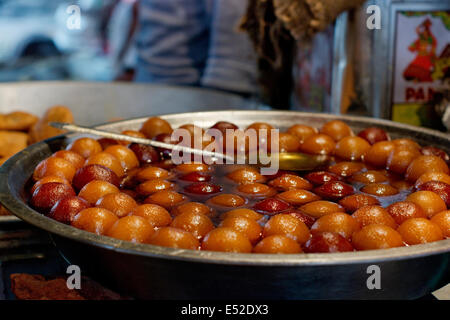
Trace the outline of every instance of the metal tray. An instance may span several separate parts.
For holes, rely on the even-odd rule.
[[[18,217],[50,233],[60,251],[71,263],[79,265],[83,273],[91,274],[104,283],[122,293],[144,299],[178,299],[199,298],[216,299],[225,298],[270,299],[409,299],[420,297],[432,291],[448,270],[450,246],[450,240],[399,248],[332,254],[301,254],[285,255],[263,254],[237,254],[216,252],[184,250],[127,242],[79,230],[48,218],[31,209],[23,200],[23,189],[37,163],[69,142],[75,135],[57,137],[31,146],[8,160],[0,169],[0,202]],[[201,126],[210,126],[219,120],[232,122],[242,127],[257,121],[266,121],[279,128],[283,129],[295,123],[303,123],[317,127],[332,119],[343,119],[356,131],[375,125],[387,130],[394,137],[410,137],[424,145],[438,146],[450,152],[450,136],[434,131],[375,119],[282,111],[219,111],[176,114],[162,116],[175,127],[189,122]],[[120,131],[126,128],[138,128],[146,118],[140,118],[98,126],[104,129]],[[381,273],[381,289],[368,289],[367,282],[370,275],[367,268],[372,265],[380,266]]]

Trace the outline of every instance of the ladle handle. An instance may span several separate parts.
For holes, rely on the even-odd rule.
[[[50,122],[49,125],[55,128],[62,129],[67,131],[94,135],[112,139],[117,140],[122,140],[130,142],[148,145],[155,147],[169,149],[174,151],[178,151],[215,158],[223,159],[229,161],[235,162],[234,157],[230,157],[226,155],[221,153],[202,150],[179,145],[176,145],[138,137],[134,137],[122,134],[86,127],[67,123],[57,122]]]

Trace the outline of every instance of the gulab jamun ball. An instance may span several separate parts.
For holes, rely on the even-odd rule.
[[[332,120],[317,128],[303,124],[295,124],[279,134],[279,152],[301,152],[314,155],[328,155],[331,161],[322,167],[304,172],[281,170],[272,175],[263,175],[258,168],[248,165],[203,163],[198,160],[175,165],[170,150],[109,139],[80,138],[74,141],[64,150],[59,150],[37,165],[31,178],[28,191],[30,206],[47,217],[82,230],[124,241],[182,249],[261,254],[294,254],[333,253],[366,250],[376,250],[441,241],[450,237],[450,183],[449,156],[446,151],[435,146],[424,146],[406,137],[394,139],[383,128],[371,127],[357,132],[341,120]],[[169,122],[157,117],[151,117],[139,128],[128,128],[123,134],[176,144],[170,136],[175,129]],[[272,124],[260,122],[241,128],[230,122],[221,121],[208,128],[201,128],[189,123],[180,127],[190,133],[208,134],[214,129],[224,133],[256,129],[259,144],[256,149],[245,146],[242,150],[260,150],[265,137],[259,130],[273,129]]]

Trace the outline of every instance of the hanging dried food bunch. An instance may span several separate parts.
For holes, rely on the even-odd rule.
[[[296,41],[307,41],[318,32],[322,31],[342,12],[356,7],[362,4],[365,0],[249,0],[248,9],[241,23],[241,29],[248,33],[254,45],[259,58],[260,81],[263,91],[263,99],[271,105],[278,107],[288,107],[292,84],[292,71],[293,55]]]

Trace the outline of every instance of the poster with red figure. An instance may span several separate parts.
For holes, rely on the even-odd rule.
[[[443,81],[445,74],[449,72],[450,64],[450,11],[436,11],[432,12],[397,12],[394,65],[393,112],[393,120],[421,125],[420,114],[416,112],[423,104],[432,100],[434,93],[448,85]]]
[[[434,70],[435,64],[437,58],[436,54],[437,40],[431,30],[432,23],[430,19],[426,19],[416,28],[417,38],[408,48],[408,50],[416,54],[414,59],[403,72],[404,79],[408,81],[427,82],[433,82],[432,74]]]

